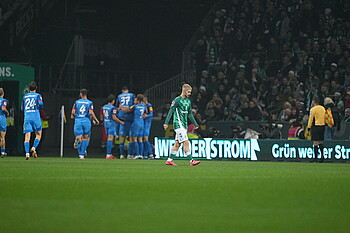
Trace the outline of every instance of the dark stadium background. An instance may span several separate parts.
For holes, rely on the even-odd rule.
[[[261,126],[261,122],[276,121],[284,125],[277,137],[287,138],[290,126],[289,120],[301,120],[307,115],[314,92],[318,88],[324,98],[328,96],[334,99],[341,114],[339,121],[345,118],[345,108],[349,108],[346,117],[350,120],[350,65],[346,67],[350,46],[349,37],[350,29],[349,18],[350,6],[348,1],[284,0],[267,1],[223,0],[174,1],[166,0],[129,1],[93,0],[78,1],[68,0],[1,0],[0,35],[0,62],[9,62],[34,68],[39,91],[43,95],[46,113],[53,116],[48,131],[49,136],[43,142],[43,148],[57,148],[59,144],[60,126],[57,119],[61,106],[65,105],[67,118],[81,87],[89,90],[88,96],[94,103],[96,114],[104,103],[109,93],[118,94],[123,85],[128,85],[133,93],[146,93],[154,107],[157,119],[152,126],[153,136],[163,136],[162,118],[167,112],[165,106],[177,95],[182,81],[193,85],[194,110],[198,113],[202,124],[208,127],[207,135],[213,135],[217,128],[227,137],[231,136],[235,127],[240,129],[251,128],[260,132],[265,128],[270,131],[275,128]],[[65,133],[65,145],[70,147],[73,140],[73,120],[68,120]],[[93,128],[91,148],[99,147],[101,139],[100,125]],[[349,126],[343,122],[342,130],[337,130],[336,139],[348,139]],[[217,91],[223,104],[209,109],[209,102],[213,101]],[[21,136],[21,118],[16,123],[16,133]],[[11,101],[10,89],[7,85],[5,97]],[[15,117],[23,117],[18,107]],[[234,114],[246,120],[239,123]],[[24,88],[18,88],[21,97]],[[221,32],[226,25],[230,30]],[[259,78],[254,77],[259,69]],[[238,96],[245,95],[244,101]]]
[[[42,147],[45,155],[57,155],[60,142],[60,125],[58,121],[58,115],[62,104],[66,107],[66,115],[68,119],[65,132],[65,147],[71,149],[73,137],[73,121],[68,118],[73,102],[78,95],[80,88],[88,88],[90,97],[94,102],[96,115],[104,102],[107,95],[111,93],[118,94],[122,85],[129,85],[131,90],[136,93],[142,93],[148,88],[181,72],[182,52],[215,1],[211,0],[185,1],[151,0],[143,1],[85,0],[79,1],[67,0],[61,1],[55,0],[17,1],[21,4],[16,8],[16,1],[8,0],[0,0],[0,6],[3,14],[11,12],[10,17],[1,22],[0,33],[0,61],[34,67],[35,71],[35,80],[39,85],[38,91],[43,95],[46,114],[53,116],[47,131],[48,136],[42,140]],[[88,55],[84,54],[84,63],[74,71],[74,48],[69,56],[69,50],[73,43],[73,38],[77,35],[94,42],[94,46],[84,45],[97,50]],[[96,148],[100,146],[101,133],[100,126],[93,127],[91,148]],[[8,146],[10,151],[9,155],[18,154],[22,149],[12,145],[9,139]],[[104,47],[107,42],[113,45],[115,53],[106,57],[102,54],[109,52]],[[16,134],[21,134],[21,122],[23,117],[19,111],[16,130]],[[78,78],[81,73],[85,77],[75,83],[74,72]],[[65,84],[61,85],[59,81],[62,75]],[[100,66],[100,60],[105,60],[104,66]],[[11,11],[11,7],[16,10]]]
[[[55,4],[39,19],[35,21],[33,27],[27,34],[15,42],[15,46],[9,48],[7,34],[2,33],[2,41],[0,61],[10,61],[18,63],[28,63],[32,64],[43,63],[63,64],[74,34],[81,34],[84,38],[88,37],[96,39],[101,43],[105,40],[116,42],[120,48],[120,57],[111,61],[108,65],[119,71],[161,72],[166,80],[171,75],[179,73],[181,68],[181,55],[184,48],[213,4],[214,0],[180,1],[161,0],[133,1],[94,0],[76,1],[67,0],[63,1],[50,1]],[[9,1],[0,1],[1,6],[5,6]],[[90,66],[96,65],[95,61],[91,61]]]

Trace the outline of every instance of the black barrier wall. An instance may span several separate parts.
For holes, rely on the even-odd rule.
[[[243,160],[252,161],[283,161],[308,162],[314,159],[314,156],[312,142],[307,140],[268,140],[258,139],[244,140],[224,139],[205,138],[201,139],[190,139],[190,146],[192,156],[197,159],[216,160],[226,160],[239,161]],[[324,154],[325,162],[349,162],[350,150],[350,141],[344,141],[328,141],[324,143]],[[175,141],[174,139],[155,138],[155,152],[156,158],[167,158],[171,148]],[[181,148],[178,152],[177,157],[181,158],[185,157]]]
[[[220,130],[224,136],[222,138],[232,138],[232,127],[236,127],[239,126],[243,129],[250,128],[262,134],[263,130],[261,127],[262,124],[266,124],[268,122],[258,121],[234,121],[228,122],[210,121],[203,127],[209,132],[211,128],[215,128]],[[163,128],[164,120],[153,120],[152,123],[151,134],[150,138],[157,137],[174,138],[174,133],[170,124],[166,132]],[[335,132],[334,139],[339,140],[348,140],[350,136],[350,122],[341,122],[340,130]],[[281,131],[281,135],[283,139],[287,139],[288,131],[290,126],[289,122],[276,122],[274,123],[282,125]]]

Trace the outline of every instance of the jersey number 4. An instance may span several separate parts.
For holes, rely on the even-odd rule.
[[[79,110],[82,115],[84,115],[84,114],[86,110],[86,109],[85,105],[82,105]]]

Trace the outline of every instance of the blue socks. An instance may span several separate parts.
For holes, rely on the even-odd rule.
[[[119,150],[120,148],[120,155],[124,155],[124,149],[125,151],[124,147],[124,143],[120,143]],[[129,145],[130,147],[130,144]],[[129,149],[130,151],[130,148]]]
[[[89,146],[89,141],[87,140],[83,140],[82,143],[82,154],[80,155],[84,155],[86,150],[87,150],[88,144]]]
[[[30,143],[28,142],[24,142],[24,146],[25,152],[26,154],[30,152]],[[33,145],[34,148],[36,149],[38,146],[40,142],[40,139],[35,139]],[[5,148],[4,148],[2,149],[1,148],[1,152],[5,152]],[[4,151],[3,150],[4,149]]]
[[[107,140],[107,144],[106,142],[107,146],[107,154],[110,155],[112,154],[112,140]]]
[[[5,148],[1,148],[1,153],[5,153],[6,149]]]
[[[140,155],[140,151],[139,144],[138,142],[133,142],[135,150],[135,155]]]
[[[39,139],[35,139],[33,145],[34,148],[36,149],[40,142],[40,140]]]
[[[145,142],[143,142],[143,156],[146,156],[147,158],[148,154],[148,149],[147,151],[148,147],[147,149],[147,143]]]
[[[30,146],[29,142],[24,142],[24,147],[26,155],[28,152],[29,154]]]
[[[84,156],[85,152],[86,151],[89,144],[89,141],[87,140],[83,140],[79,143],[78,148],[78,153],[80,156]]]
[[[143,143],[144,142],[135,142],[138,144],[139,150],[139,154],[137,155],[143,155],[144,148]]]
[[[82,141],[83,142],[82,140],[80,143],[79,141],[78,148],[78,155],[84,155],[84,152],[82,151],[83,145]]]
[[[144,142],[146,143],[148,155],[152,155],[153,153],[151,143],[148,141]]]
[[[134,143],[132,142],[129,143],[128,151],[128,155],[134,155],[135,150],[134,145]]]

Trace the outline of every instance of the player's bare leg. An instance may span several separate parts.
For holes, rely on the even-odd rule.
[[[173,161],[181,145],[178,140],[176,140],[174,145],[171,149],[171,151],[169,157],[166,162],[166,165],[176,166],[178,165],[173,162]]]
[[[31,151],[33,157],[36,158],[38,157],[36,150],[36,149],[40,142],[42,135],[42,131],[36,131],[35,133],[36,137],[35,138],[34,143],[30,151]]]
[[[6,156],[5,147],[6,143],[5,142],[6,131],[0,131],[0,142],[1,154],[1,158],[5,157]]]
[[[75,137],[75,140],[73,144],[73,148],[76,149],[78,148],[78,143],[79,145],[80,141],[78,137]]]

